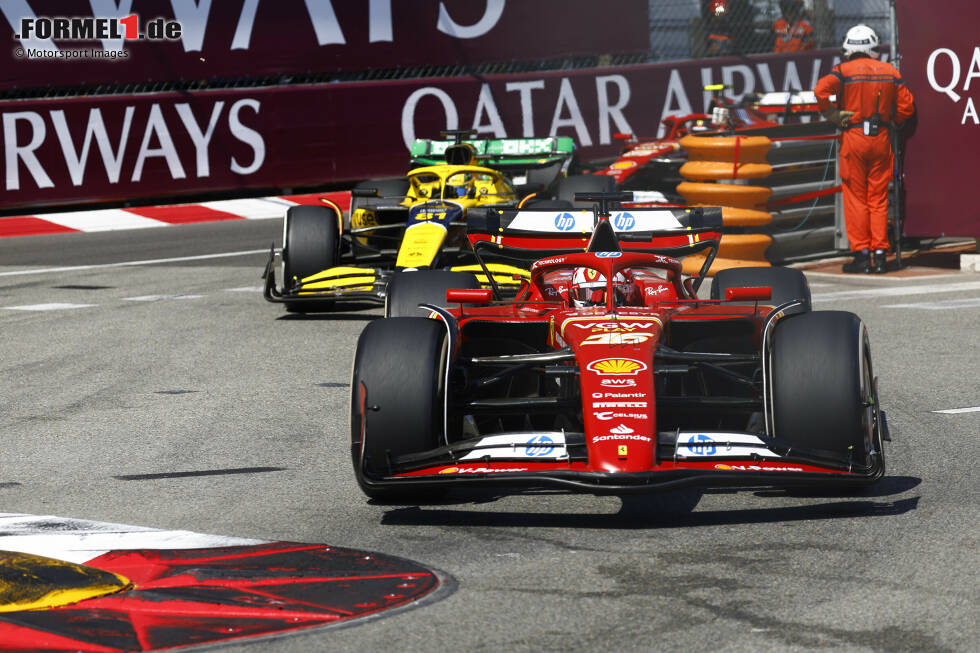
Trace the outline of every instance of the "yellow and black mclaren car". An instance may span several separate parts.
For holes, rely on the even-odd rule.
[[[518,205],[518,198],[511,181],[499,171],[476,165],[472,146],[458,143],[447,151],[447,161],[460,162],[414,168],[405,179],[364,183],[354,190],[348,219],[339,206],[324,199],[324,206],[291,206],[284,220],[283,249],[272,251],[265,272],[264,297],[271,302],[283,303],[289,312],[328,311],[335,301],[363,301],[386,304],[386,315],[414,314],[418,302],[444,303],[446,288],[517,287],[528,271],[510,265],[494,263],[477,264],[466,237],[465,220],[469,211]]]

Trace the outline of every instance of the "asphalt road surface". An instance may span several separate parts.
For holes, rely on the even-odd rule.
[[[441,505],[399,507],[369,504],[354,483],[347,450],[349,373],[356,337],[381,311],[348,306],[336,314],[308,319],[292,317],[261,299],[259,278],[269,244],[280,236],[281,224],[274,220],[192,225],[162,229],[4,239],[0,244],[0,328],[2,332],[0,511],[61,516],[253,538],[333,544],[407,557],[448,573],[459,583],[456,592],[439,602],[364,623],[223,648],[244,651],[745,651],[975,651],[980,637],[978,622],[980,553],[980,412],[933,412],[980,406],[980,274],[914,279],[811,277],[816,308],[856,311],[869,324],[874,362],[894,441],[887,445],[888,478],[861,495],[800,496],[766,489],[708,493],[693,514],[673,521],[622,512],[620,499],[544,492],[509,495],[473,490],[455,492]],[[125,479],[119,477],[210,470],[210,475]]]

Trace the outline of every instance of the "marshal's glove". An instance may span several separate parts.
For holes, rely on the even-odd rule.
[[[833,108],[823,114],[826,119],[836,125],[838,128],[843,129],[848,126],[851,117],[856,113],[855,111],[841,110]]]

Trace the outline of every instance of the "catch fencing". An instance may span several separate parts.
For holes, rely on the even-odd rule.
[[[730,31],[735,54],[759,54],[774,51],[774,23],[781,17],[780,0],[727,0],[726,18],[713,19],[711,15],[711,0],[649,0],[650,61],[670,61],[709,56],[707,40],[712,29],[719,27]],[[802,0],[806,18],[813,27],[815,49],[839,47],[847,30],[854,25],[863,23],[872,27],[884,44],[892,41],[890,22],[890,0]]]

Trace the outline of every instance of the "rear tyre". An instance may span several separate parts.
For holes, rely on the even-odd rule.
[[[442,322],[421,318],[402,317],[370,322],[360,335],[354,359],[351,387],[351,453],[356,478],[363,492],[371,498],[385,499],[406,498],[419,495],[401,488],[373,488],[366,485],[364,476],[379,477],[390,473],[390,465],[397,456],[423,451],[437,447],[444,428],[444,385],[447,362],[447,336]]]
[[[477,289],[481,287],[475,276],[467,272],[456,272],[444,270],[416,270],[418,271],[399,272],[393,275],[388,285],[385,307],[385,317],[422,317],[426,314],[417,306],[421,303],[431,304],[442,307],[447,305],[445,292],[450,289]]]
[[[588,209],[592,207],[593,202],[575,202],[575,193],[586,192],[592,193],[603,192],[614,192],[616,188],[615,178],[605,175],[577,175],[559,179],[556,191],[556,199],[570,202],[573,207]]]
[[[844,311],[818,311],[790,317],[776,324],[772,335],[771,368],[773,430],[775,438],[804,449],[815,450],[828,457],[859,466],[869,466],[871,451],[882,453],[875,438],[876,404],[867,331],[858,316]]]
[[[288,289],[295,281],[337,265],[339,258],[339,229],[338,216],[336,212],[324,206],[303,205],[289,208],[285,217],[283,250],[282,255],[284,274],[283,285]],[[286,303],[287,312],[304,312],[310,304],[298,303]]]
[[[807,312],[811,310],[811,295],[807,280],[803,273],[797,269],[778,267],[749,267],[745,268],[733,268],[719,271],[715,274],[712,282],[710,299],[724,299],[726,289],[731,288],[768,286],[772,287],[772,296],[770,303],[775,306],[800,298],[805,302],[800,312]]]

